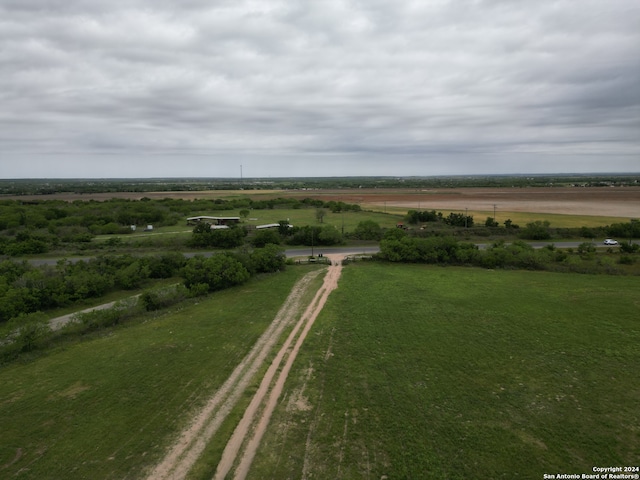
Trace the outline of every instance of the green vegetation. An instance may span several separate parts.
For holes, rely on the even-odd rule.
[[[419,236],[411,235],[400,229],[386,231],[380,245],[380,251],[374,258],[391,262],[478,266],[486,268],[541,270],[547,270],[559,272],[622,274],[640,275],[640,248],[639,244],[625,243],[621,244],[617,252],[610,248],[599,252],[592,242],[584,242],[579,245],[575,252],[571,249],[556,249],[552,243],[537,249],[522,240],[516,240],[508,244],[501,240],[495,242],[482,249],[470,242],[459,242],[454,237],[436,236]]]
[[[138,257],[127,255],[114,256],[107,255],[76,262],[61,260],[54,265],[33,266],[25,261],[19,262],[8,260],[0,262],[0,324],[20,315],[37,311],[44,311],[75,304],[86,299],[100,297],[115,290],[133,290],[149,283],[149,279],[164,279],[176,276],[186,261],[181,254],[169,252],[161,255]]]
[[[246,179],[199,178],[137,179],[12,179],[0,180],[0,194],[17,195],[48,195],[61,192],[94,193],[111,192],[186,192],[210,190],[228,191],[233,190],[317,189],[350,188],[414,188],[503,187],[570,186],[604,186],[637,185],[640,181],[640,176],[636,174],[622,174],[600,175],[582,174],[580,175],[476,175],[452,176],[412,177],[333,177]]]
[[[640,334],[637,299],[640,277],[608,277],[585,275],[383,264],[364,262],[345,267],[340,284],[316,322],[289,377],[283,401],[279,404],[254,464],[252,478],[301,478],[306,470],[318,478],[439,478],[443,479],[542,478],[543,473],[590,473],[594,465],[626,465],[640,457],[640,438],[638,434],[640,387],[637,381],[640,359],[637,350]]]
[[[145,466],[153,465],[182,428],[192,412],[220,386],[273,319],[298,278],[313,267],[297,267],[278,274],[258,277],[241,286],[218,292],[211,296],[181,304],[161,313],[149,313],[128,324],[87,335],[82,342],[66,342],[36,360],[6,365],[0,370],[0,396],[2,408],[0,419],[0,467],[5,478],[139,478]]]

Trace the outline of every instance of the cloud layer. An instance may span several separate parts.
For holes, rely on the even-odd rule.
[[[246,176],[365,175],[433,175],[446,174],[640,171],[640,4],[635,0],[606,0],[513,2],[502,0],[359,1],[353,0],[298,1],[104,0],[4,0],[0,6],[0,177],[238,176],[241,163]]]

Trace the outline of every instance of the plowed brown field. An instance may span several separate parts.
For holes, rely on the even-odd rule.
[[[440,189],[366,189],[263,191],[203,191],[181,192],[124,192],[89,194],[64,193],[42,196],[2,197],[25,200],[38,200],[59,199],[67,201],[82,200],[106,200],[112,198],[140,199],[144,197],[155,199],[170,198],[179,198],[187,200],[213,198],[222,198],[241,195],[257,199],[264,199],[282,197],[315,198],[327,201],[333,200],[362,205],[364,207],[381,206],[428,210],[459,210],[492,211],[495,205],[500,211],[602,216],[628,218],[640,218],[640,187],[537,187],[533,188],[462,188]]]
[[[315,192],[306,195],[327,201],[333,200],[364,205],[395,207],[426,210],[480,210],[491,211],[496,205],[501,211],[550,213],[557,214],[584,215],[636,218],[640,218],[640,188],[632,187],[608,188],[548,188],[477,188],[406,190],[364,190]]]

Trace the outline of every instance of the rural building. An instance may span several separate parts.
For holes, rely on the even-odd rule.
[[[211,224],[212,228],[217,227],[224,227],[228,228],[230,225],[234,225],[240,223],[240,217],[225,217],[205,216],[187,217],[187,225],[194,225],[199,223],[204,222]]]
[[[264,229],[279,228],[281,224],[277,223],[273,223],[271,224],[258,225],[254,228],[258,230]],[[293,225],[289,224],[288,225],[289,228],[293,228]]]

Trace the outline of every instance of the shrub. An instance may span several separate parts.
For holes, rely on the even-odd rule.
[[[619,247],[620,251],[623,253],[627,253],[631,254],[636,253],[640,251],[640,245],[632,243],[633,242],[620,242]]]
[[[257,248],[262,248],[269,244],[273,244],[277,245],[281,243],[281,239],[280,235],[277,231],[268,229],[269,230],[260,230],[256,232],[250,243]]]
[[[372,220],[367,220],[359,222],[354,232],[355,238],[362,240],[380,240],[383,234],[381,228],[379,224]]]
[[[249,271],[243,266],[241,262],[229,255],[225,254],[220,254],[207,258],[197,256],[188,260],[183,270],[183,274],[185,286],[190,289],[192,285],[201,284],[207,284],[209,292],[223,289],[246,282],[250,276]]]
[[[635,259],[633,256],[625,254],[622,254],[619,259],[619,263],[625,265],[632,265],[634,262],[635,264]]]
[[[285,269],[286,261],[286,256],[283,249],[274,244],[268,244],[263,248],[254,250],[250,255],[252,270],[258,273],[278,272]]]
[[[582,242],[577,248],[577,252],[581,255],[586,255],[590,254],[595,253],[596,249],[592,242]]]
[[[547,221],[535,221],[526,225],[526,228],[522,229],[520,235],[521,238],[533,240],[545,240],[551,237],[549,230],[550,223]]]

